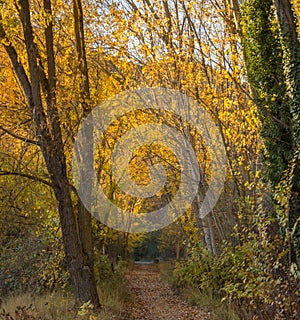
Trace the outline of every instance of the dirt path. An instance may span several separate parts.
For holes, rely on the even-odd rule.
[[[171,289],[161,280],[158,268],[156,265],[135,265],[134,267],[127,276],[130,292],[134,300],[127,311],[126,319],[131,320],[135,319],[146,320],[156,320],[160,319],[169,320],[207,320],[210,318],[205,313],[195,307],[190,306],[173,293]]]

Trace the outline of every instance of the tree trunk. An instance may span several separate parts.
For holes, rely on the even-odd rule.
[[[297,221],[300,209],[300,178],[299,159],[298,155],[300,143],[300,49],[295,20],[289,0],[274,0],[278,18],[279,26],[274,24],[273,0],[248,0],[243,3],[242,19],[243,27],[242,39],[245,55],[245,59],[248,75],[254,98],[257,104],[261,122],[261,135],[264,141],[265,149],[265,162],[267,166],[266,173],[271,184],[273,196],[276,195],[276,186],[281,182],[296,154],[297,158],[293,177],[289,212],[284,212],[289,216],[287,224],[281,223],[280,231],[287,241],[292,243],[289,263],[299,261],[300,249],[300,225]],[[281,221],[282,212],[275,212],[277,221]],[[281,34],[281,38],[277,35]]]
[[[208,248],[208,251],[214,254],[216,253],[215,244],[214,234],[211,221],[210,214],[209,214],[204,218],[202,220],[204,236],[207,248]]]
[[[293,149],[296,154],[298,151],[292,185],[292,192],[290,201],[289,226],[289,233],[293,239],[292,238],[292,243],[290,263],[293,262],[297,262],[300,266],[300,224],[298,220],[300,216],[300,162],[299,158],[300,146],[300,66],[300,44],[298,36],[296,23],[293,11],[289,0],[275,0],[275,4],[282,38],[282,47],[284,53],[283,58],[284,70],[286,79],[287,89],[290,101],[290,109],[292,118],[293,134]]]
[[[83,12],[81,0],[74,0],[73,3],[74,25],[75,35],[75,40],[79,70],[81,82],[80,83],[80,90],[79,99],[81,103],[83,116],[85,117],[91,112],[90,97],[90,90],[88,69],[85,46],[84,29]],[[78,199],[78,220],[79,236],[83,247],[84,259],[89,266],[94,266],[93,241],[91,219],[91,214],[84,206],[80,199]],[[80,175],[81,186],[84,190],[80,191],[85,193],[85,198],[90,203],[93,201],[91,193],[93,186],[92,180],[85,178],[92,176],[86,172],[87,168],[92,168],[94,155],[93,144],[93,126],[90,124],[86,124],[85,129],[84,142],[85,148],[81,148],[84,153],[80,155],[82,163],[85,163],[84,170],[81,170]]]
[[[73,203],[71,197],[71,188],[67,177],[66,166],[66,162],[59,118],[55,103],[55,69],[53,49],[53,43],[52,24],[48,25],[45,30],[48,70],[48,79],[43,68],[37,47],[34,41],[34,36],[30,16],[30,8],[28,0],[20,0],[18,9],[23,29],[28,61],[30,80],[28,78],[24,68],[19,59],[16,51],[9,41],[5,42],[4,46],[13,66],[15,72],[24,92],[31,111],[33,120],[36,128],[36,132],[42,152],[51,180],[54,192],[58,205],[63,240],[67,264],[69,268],[78,303],[81,304],[90,301],[96,308],[99,307],[99,300],[94,279],[93,266],[89,261],[85,261],[83,248],[84,244],[80,241],[76,224]],[[51,4],[49,0],[45,0],[44,3],[46,11],[51,12]],[[0,21],[0,37],[6,40],[5,31]],[[42,101],[41,90],[44,92],[46,104],[46,112]]]

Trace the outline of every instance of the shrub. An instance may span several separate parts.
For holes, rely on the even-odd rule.
[[[257,319],[298,319],[300,315],[299,302],[299,279],[292,275],[289,269],[284,262],[285,251],[278,248],[284,248],[280,240],[264,241],[256,234],[248,233],[242,244],[233,248],[225,243],[222,253],[218,256],[214,256],[208,252],[206,248],[194,248],[188,261],[177,263],[174,270],[174,274],[175,282],[178,287],[187,288],[192,288],[201,295],[211,295],[221,302],[226,302],[230,305],[240,306],[240,310],[246,310],[250,320],[251,315]],[[241,319],[245,319],[245,315],[241,315]]]
[[[0,263],[0,296],[10,295],[15,292],[33,292],[41,294],[46,291],[52,291],[59,288],[65,288],[70,285],[70,280],[65,261],[63,249],[59,239],[55,241],[51,241],[36,236],[32,236],[28,238],[20,238],[9,242],[5,247],[1,248]]]

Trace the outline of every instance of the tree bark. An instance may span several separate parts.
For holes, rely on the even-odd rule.
[[[90,102],[90,90],[89,77],[85,45],[83,11],[81,0],[74,0],[73,3],[74,27],[75,35],[75,40],[79,70],[81,80],[79,97],[82,107],[82,111],[83,117],[86,117],[90,112],[92,108]],[[93,126],[90,124],[86,124],[85,127],[84,144],[83,153],[80,155],[82,163],[85,163],[85,167],[81,170],[80,175],[81,186],[84,190],[80,191],[85,193],[85,197],[90,204],[93,201],[91,193],[93,186],[92,180],[85,178],[91,176],[85,171],[93,167],[94,156],[93,143]],[[84,259],[89,266],[94,266],[93,240],[91,214],[84,206],[80,199],[78,199],[78,218],[79,236],[84,252]]]
[[[48,70],[48,79],[46,76],[39,56],[37,47],[34,41],[34,35],[30,17],[30,6],[28,0],[20,0],[18,10],[23,29],[28,62],[30,79],[29,80],[24,68],[19,59],[15,48],[6,40],[4,46],[26,97],[36,129],[36,133],[50,177],[51,182],[58,205],[63,240],[67,264],[69,268],[78,303],[82,304],[89,301],[96,307],[99,307],[99,302],[92,265],[85,263],[84,254],[77,230],[73,203],[71,197],[71,189],[67,175],[66,166],[66,162],[59,118],[55,102],[55,66],[53,50],[53,43],[52,24],[48,25],[45,30]],[[0,21],[0,38],[7,40],[3,26]],[[51,13],[51,5],[49,0],[44,0],[45,10]],[[44,108],[41,90],[43,90],[46,99],[46,108]]]

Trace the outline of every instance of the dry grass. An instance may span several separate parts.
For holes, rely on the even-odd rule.
[[[99,288],[99,295],[104,309],[98,312],[87,309],[83,315],[79,315],[74,309],[75,302],[73,296],[67,296],[57,292],[53,294],[49,294],[41,296],[35,296],[31,294],[14,295],[2,302],[0,309],[0,319],[3,320],[70,320],[78,319],[85,320],[106,320],[117,319],[116,315],[125,305],[122,296],[126,293],[106,285],[102,288]]]
[[[8,315],[10,315],[14,320],[25,319],[27,318],[35,320],[36,319],[64,319],[68,320],[74,319],[75,311],[72,310],[72,306],[74,305],[74,300],[63,295],[58,293],[49,295],[37,296],[30,294],[15,295],[8,298],[3,302],[1,306],[2,312],[1,319],[9,319]]]
[[[131,300],[131,298],[128,293],[125,283],[113,281],[106,281],[101,284],[101,286],[98,286],[98,293],[100,300],[102,304],[103,305],[115,311],[117,311],[124,310],[126,306]]]
[[[210,315],[212,320],[237,320],[241,319],[237,313],[235,309],[236,309],[233,305],[229,305],[224,302],[221,302],[221,298],[213,295],[209,292],[201,292],[195,288],[188,287],[184,289],[180,290],[180,295],[187,301],[191,304],[199,307]],[[253,319],[245,316],[244,320],[249,319]]]
[[[75,300],[73,295],[64,293],[58,291],[51,294],[40,295],[27,293],[28,294],[17,294],[11,295],[0,301],[0,320],[72,320],[76,319],[89,320],[107,320],[123,318],[117,315],[122,313],[129,299],[124,276],[125,268],[121,269],[114,273],[111,270],[110,262],[105,260],[101,265],[101,271],[106,268],[108,273],[105,277],[99,278],[98,287],[98,291],[100,302],[103,307],[100,311],[94,311],[92,306],[88,304],[78,310],[74,308]]]

